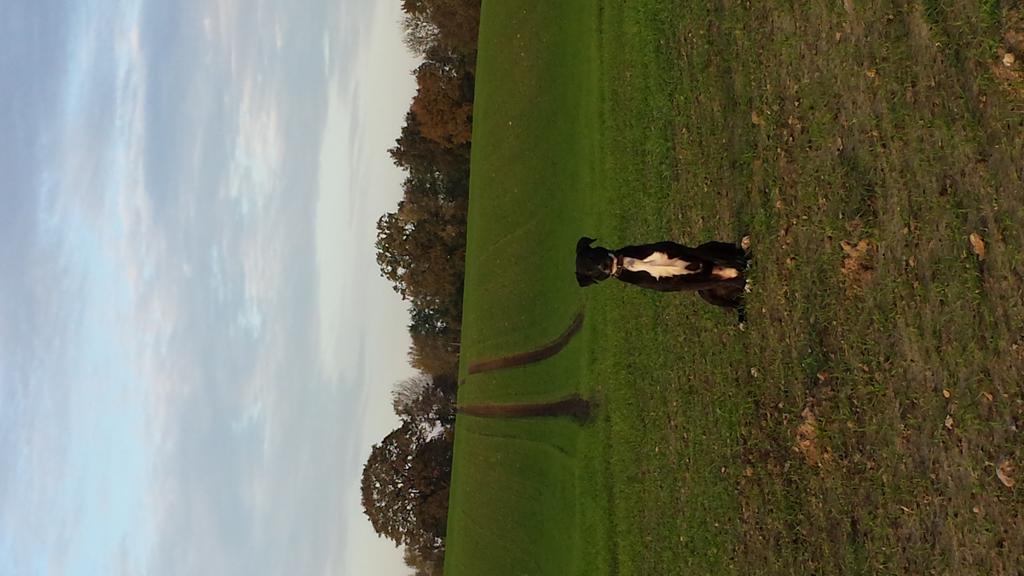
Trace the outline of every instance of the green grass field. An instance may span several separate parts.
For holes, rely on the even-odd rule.
[[[1024,569],[1024,494],[998,478],[1024,483],[1024,99],[1019,66],[1000,68],[1000,55],[1019,38],[1020,4],[1006,1],[845,2],[485,1],[480,36],[463,331],[461,404],[543,402],[579,392],[597,404],[592,423],[582,427],[567,418],[494,419],[458,417],[446,563],[448,576],[519,574],[1017,574]],[[611,282],[582,290],[573,281],[573,245],[585,233],[609,247],[671,238],[688,244],[752,236],[754,257],[747,329],[691,294],[658,294]],[[467,363],[530,349],[557,337],[581,308],[587,313],[584,328],[561,354],[533,365],[468,376]],[[984,260],[969,239],[973,233],[984,242]]]

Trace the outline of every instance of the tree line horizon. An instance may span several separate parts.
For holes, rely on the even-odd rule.
[[[383,214],[377,221],[376,252],[381,273],[409,306],[410,364],[419,374],[392,386],[392,407],[402,423],[373,447],[362,472],[361,495],[363,510],[377,533],[404,547],[404,561],[416,576],[435,576],[443,573],[449,489],[450,485],[460,343],[474,87],[481,0],[400,0],[405,46],[422,61],[412,72],[418,85],[397,141],[388,153],[395,164],[405,172],[402,198],[394,211]]]

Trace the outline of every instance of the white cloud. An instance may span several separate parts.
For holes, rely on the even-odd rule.
[[[363,0],[341,20],[334,2],[311,3],[300,11],[284,1],[192,0],[181,3],[78,3],[80,32],[59,58],[75,53],[55,109],[39,107],[40,122],[52,130],[39,146],[53,160],[41,179],[47,192],[42,229],[32,235],[33,267],[32,346],[26,365],[35,378],[49,383],[65,381],[73,353],[98,355],[73,401],[58,388],[26,383],[25,392],[0,391],[3,414],[19,411],[16,429],[0,420],[0,457],[15,436],[27,438],[7,472],[0,471],[0,502],[9,502],[10,474],[29,478],[12,490],[29,497],[0,521],[4,535],[28,525],[46,533],[51,569],[73,571],[72,539],[126,573],[336,573],[340,565],[372,567],[372,574],[406,573],[391,544],[377,542],[358,508],[358,475],[366,450],[394,423],[387,404],[387,386],[407,372],[404,308],[377,273],[372,248],[374,219],[396,203],[400,177],[386,156],[411,95],[408,58],[396,34],[396,7]],[[146,493],[130,534],[111,537],[113,523],[87,525],[94,506],[123,504],[117,482]],[[72,424],[86,437],[138,439],[136,464],[106,468],[121,443],[67,443]],[[80,463],[100,452],[79,492],[67,478],[71,451]],[[111,406],[131,406],[118,428],[103,428]],[[97,381],[111,383],[103,405],[88,394]],[[80,505],[48,515],[61,493]],[[103,327],[101,339],[80,330],[89,325]],[[334,19],[306,17],[317,8]],[[83,299],[82,286],[93,286],[92,297]],[[90,547],[91,539],[107,539],[105,546]],[[7,560],[0,540],[0,571]]]
[[[279,191],[282,156],[281,132],[277,98],[271,91],[254,79],[246,79],[241,91],[237,123],[238,127],[234,145],[234,155],[226,191],[239,204],[244,215],[252,208],[259,212],[271,197]]]
[[[351,119],[346,112],[351,108],[337,83],[331,86],[326,126],[319,158],[319,187],[316,214],[316,257],[318,276],[319,338],[319,361],[325,374],[336,380],[342,376],[343,371],[362,359],[352,355],[357,348],[352,340],[353,335],[360,334],[362,326],[352,325],[368,311],[360,310],[360,304],[355,298],[356,288],[375,270],[366,268],[365,247],[359,247],[355,216],[348,208],[348,198],[355,193],[351,176],[354,167],[351,160],[356,143],[350,140]]]
[[[399,4],[379,6],[362,44],[357,49],[358,56],[351,74],[358,82],[345,105],[348,111],[359,110],[359,125],[349,127],[355,141],[347,156],[354,171],[349,174],[352,197],[348,210],[355,224],[353,258],[363,257],[367,272],[358,280],[362,288],[358,309],[372,311],[360,336],[364,342],[366,370],[359,399],[359,433],[353,437],[352,466],[359,470],[369,453],[370,446],[399,424],[390,407],[390,389],[393,384],[413,374],[406,358],[409,342],[407,331],[408,318],[405,307],[388,282],[379,276],[373,245],[376,219],[385,212],[396,210],[404,175],[392,163],[385,151],[394,145],[415,89],[415,82],[410,73],[416,63],[405,50],[397,24],[400,20]],[[400,552],[391,541],[376,536],[360,507],[349,508],[344,520],[348,525],[342,574],[405,574]],[[359,502],[359,479],[356,475],[343,488],[347,502]]]

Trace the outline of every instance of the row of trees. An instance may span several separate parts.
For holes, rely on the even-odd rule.
[[[397,385],[393,392],[393,407],[402,424],[374,446],[364,468],[361,487],[364,510],[377,533],[405,546],[405,561],[419,575],[437,575],[442,573],[450,480],[456,388],[454,376],[430,376],[421,374]]]
[[[414,71],[417,89],[395,147],[388,151],[395,164],[406,172],[402,198],[395,211],[384,214],[377,222],[377,258],[382,274],[409,305],[411,345],[408,359],[420,375],[395,385],[392,405],[402,424],[373,447],[362,475],[362,505],[376,532],[405,547],[405,560],[418,576],[442,574],[453,443],[468,200],[473,93],[480,0],[401,0],[406,46],[423,60]]]

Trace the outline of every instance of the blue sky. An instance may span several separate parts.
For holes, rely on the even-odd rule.
[[[378,274],[372,246],[375,219],[398,201],[402,176],[387,158],[414,90],[413,61],[400,43],[398,0],[16,0],[0,3],[0,315],[0,559],[0,574],[142,575],[405,574],[398,551],[373,534],[359,506],[358,477],[370,446],[396,424],[387,407],[390,385],[408,375],[405,307]]]

